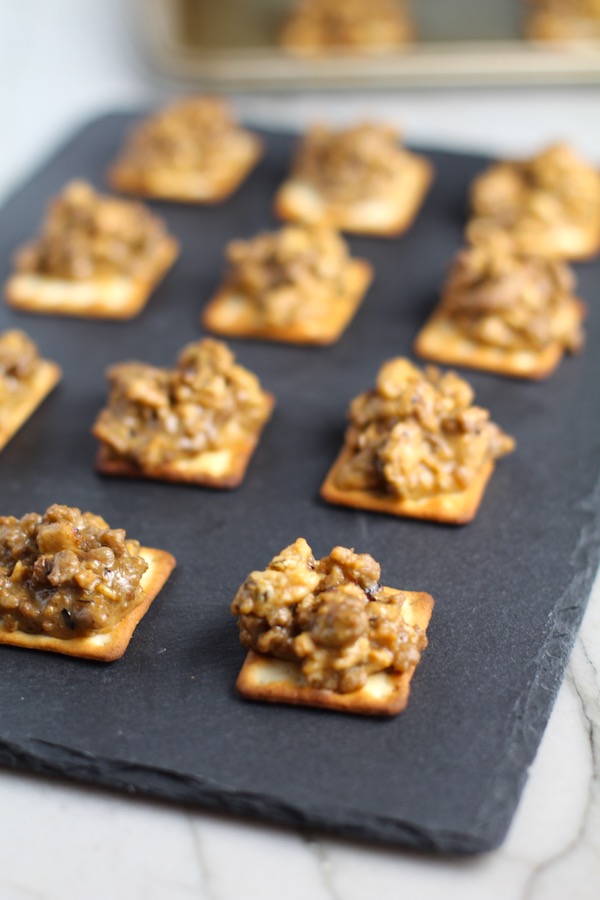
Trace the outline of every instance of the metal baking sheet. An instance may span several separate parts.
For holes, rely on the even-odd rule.
[[[200,336],[199,312],[219,281],[226,241],[274,226],[270,200],[288,168],[293,136],[265,132],[267,156],[236,196],[220,207],[200,208],[154,203],[182,244],[183,254],[138,319],[119,324],[18,314],[1,307],[1,326],[23,326],[64,369],[64,382],[0,455],[0,512],[21,515],[59,501],[94,511],[147,544],[174,552],[179,566],[138,628],[123,659],[109,665],[0,646],[0,761],[6,764],[172,800],[350,836],[438,851],[472,853],[498,846],[506,832],[550,711],[586,601],[599,558],[599,317],[592,303],[600,275],[599,262],[578,267],[581,296],[590,300],[588,350],[566,361],[546,383],[526,383],[470,372],[478,400],[517,441],[517,451],[499,463],[474,524],[456,528],[330,507],[318,499],[318,488],[341,443],[348,401],[371,384],[383,359],[410,352],[414,336],[434,305],[448,262],[461,243],[467,184],[488,162],[482,157],[428,151],[438,173],[433,189],[414,227],[401,240],[351,239],[353,251],[372,261],[377,275],[361,310],[339,344],[327,349],[233,341],[239,360],[257,372],[278,403],[242,487],[229,493],[183,486],[99,477],[92,468],[96,447],[89,429],[105,398],[104,370],[110,363],[131,357],[169,366],[184,343]],[[436,599],[429,646],[416,673],[408,711],[393,720],[379,721],[336,713],[247,702],[237,698],[233,685],[244,656],[228,606],[243,577],[301,534],[320,556],[339,543],[372,553],[381,563],[387,585],[431,592]],[[98,184],[133,118],[119,113],[90,123],[8,200],[0,215],[0,261],[4,280],[13,250],[36,230],[45,203],[70,178],[83,175]]]
[[[525,39],[526,3],[518,0],[421,0],[409,4],[417,33],[416,40],[389,53],[369,55],[339,52],[303,59],[283,51],[277,41],[278,31],[294,0],[222,0],[218,5],[208,0],[138,0],[132,21],[150,65],[171,77],[188,83],[242,89],[292,90],[306,88],[355,88],[360,87],[490,85],[597,83],[600,79],[600,41],[549,43]]]

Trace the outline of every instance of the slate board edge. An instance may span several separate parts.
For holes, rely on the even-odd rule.
[[[104,787],[131,795],[137,794],[186,806],[263,820],[308,832],[318,830],[351,840],[374,841],[425,852],[466,855],[484,852],[490,849],[490,843],[483,837],[479,840],[470,835],[442,830],[424,830],[416,828],[408,822],[397,821],[384,817],[369,816],[346,808],[319,808],[303,811],[273,796],[240,791],[193,776],[115,759],[102,758],[43,741],[33,739],[26,745],[0,740],[0,764],[46,776],[56,776],[73,781]]]
[[[300,809],[279,800],[276,795],[233,791],[226,785],[205,781],[195,776],[118,759],[100,757],[31,738],[21,744],[0,740],[0,764],[45,775],[57,776],[132,793],[137,793],[178,803],[264,819],[305,830],[321,829],[351,839],[370,840],[440,853],[467,854],[483,852],[499,846],[504,839],[527,776],[527,768],[533,759],[560,685],[600,560],[600,480],[586,509],[591,518],[582,532],[576,553],[579,570],[554,606],[547,636],[533,665],[537,672],[531,687],[520,697],[513,735],[514,754],[508,755],[498,768],[488,796],[470,833],[416,828],[409,822],[368,815],[343,807]],[[40,173],[46,170],[74,139],[105,122],[130,119],[132,111],[105,112],[72,129],[43,161],[26,174],[14,190],[5,197],[2,206],[4,212]],[[515,794],[515,806],[508,811],[502,828],[498,820],[489,828],[489,814],[496,809],[497,798],[507,792]],[[449,155],[483,157],[478,153],[440,151]],[[265,135],[290,132],[259,129]],[[545,710],[537,708],[542,697],[548,705]],[[553,673],[552,659],[561,663]],[[524,728],[524,711],[529,718]],[[565,632],[568,628],[574,628],[572,635]],[[524,768],[515,772],[516,764]]]
[[[536,670],[536,675],[528,691],[524,691],[517,706],[513,734],[514,754],[505,757],[490,788],[487,802],[482,805],[474,830],[483,835],[491,814],[497,809],[497,798],[505,794],[507,790],[515,792],[518,804],[528,776],[529,767],[534,759],[551,713],[569,661],[600,565],[600,477],[592,495],[585,500],[585,507],[590,517],[580,536],[579,543],[573,554],[572,565],[579,567],[568,587],[556,602],[546,639],[531,666]],[[492,849],[502,843],[510,826],[515,809],[506,820],[502,836],[487,849]],[[553,662],[557,657],[562,664],[553,671]],[[546,697],[546,706],[539,701]],[[520,777],[517,766],[522,766]]]
[[[130,119],[132,115],[140,116],[144,115],[144,108],[140,107],[120,110],[116,112],[109,110],[98,110],[97,114],[82,118],[79,122],[65,129],[51,144],[49,148],[39,161],[26,169],[0,199],[0,213],[5,213],[6,210],[30,184],[34,180],[54,163],[74,140],[85,136],[86,132],[94,129],[103,123],[109,123],[116,120],[125,120]]]

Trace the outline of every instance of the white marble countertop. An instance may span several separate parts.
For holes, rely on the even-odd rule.
[[[347,842],[174,807],[0,769],[0,897],[4,900],[93,900],[97,898],[243,900],[354,900],[410,893],[421,900],[518,900],[595,900],[600,894],[600,584],[598,580],[560,692],[507,840],[499,851],[473,859],[448,860]],[[160,99],[168,91],[144,70],[132,45],[123,6],[118,0],[0,0],[0,198],[8,193],[72,128],[102,111]],[[525,155],[547,141],[562,138],[572,141],[583,153],[600,164],[600,88],[587,88],[385,92],[361,95],[305,94],[300,96],[236,95],[239,114],[260,124],[299,128],[314,118],[342,121],[361,116],[382,116],[402,124],[411,141],[439,146]]]

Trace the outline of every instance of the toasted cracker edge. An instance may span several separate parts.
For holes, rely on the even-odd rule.
[[[106,175],[107,183],[114,189],[122,193],[154,199],[194,204],[215,204],[225,201],[240,187],[260,160],[264,151],[263,143],[258,136],[250,132],[243,132],[250,138],[247,157],[226,173],[221,175],[218,179],[206,179],[202,188],[199,189],[201,175],[194,173],[192,177],[195,184],[194,190],[180,188],[172,190],[165,190],[150,173],[137,172],[117,161],[110,167]]]
[[[463,335],[450,318],[439,309],[431,317],[418,334],[414,346],[414,351],[419,357],[445,364],[493,372],[504,376],[540,380],[546,378],[556,369],[565,352],[562,346],[556,341],[541,351],[506,351],[500,348],[478,344]],[[578,303],[579,317],[583,320],[583,304]]]
[[[238,487],[244,479],[250,461],[256,449],[263,431],[271,416],[275,406],[275,397],[268,392],[264,392],[268,403],[266,416],[260,428],[243,443],[234,448],[232,465],[228,473],[222,476],[211,476],[206,473],[191,474],[177,467],[176,463],[172,465],[167,464],[151,469],[144,469],[128,459],[119,457],[110,447],[101,441],[95,464],[96,471],[103,475],[164,481],[199,485],[213,488],[226,489]]]
[[[488,481],[495,467],[494,463],[490,461],[477,473],[468,488],[464,491],[440,494],[418,500],[401,499],[392,497],[382,493],[376,493],[363,490],[343,490],[336,486],[336,477],[339,470],[352,456],[350,448],[345,444],[328,474],[320,490],[321,497],[329,503],[358,509],[384,513],[396,516],[428,520],[444,524],[466,524],[475,517]]]
[[[300,683],[301,676],[299,664],[286,662],[249,651],[236,682],[236,689],[244,698],[269,702],[308,706],[371,716],[393,716],[403,711],[408,703],[410,691],[410,682],[417,666],[412,667],[402,674],[385,672],[370,676],[365,686],[358,691],[344,694],[333,691],[307,687]],[[407,618],[408,622],[425,630],[429,623],[434,603],[433,598],[426,592],[399,591],[404,594],[411,613]],[[398,592],[387,587],[385,591]]]
[[[41,358],[38,364],[31,390],[21,398],[20,402],[6,412],[3,411],[2,421],[0,425],[0,450],[2,450],[10,440],[32,415],[58,383],[62,376],[62,369],[55,363]]]
[[[179,253],[179,243],[173,238],[169,237],[157,255],[152,268],[145,277],[125,277],[119,276],[103,279],[91,279],[78,282],[27,273],[15,273],[8,280],[5,286],[6,299],[10,306],[26,312],[118,320],[131,319],[142,311],[154,289],[175,261]]]
[[[328,226],[345,232],[392,238],[399,236],[409,229],[419,212],[434,176],[434,169],[430,162],[424,157],[411,153],[413,174],[410,193],[404,185],[392,196],[395,206],[395,212],[392,222],[387,216],[385,223],[371,223],[365,225],[360,209],[346,208],[330,206],[321,198],[323,209],[321,215],[314,218],[305,216],[294,200],[296,185],[303,184],[291,175],[280,187],[274,200],[274,211],[279,218],[288,221],[297,221]]]
[[[349,274],[350,288],[345,296],[334,300],[335,307],[326,320],[319,320],[323,328],[318,334],[301,321],[287,326],[265,325],[255,313],[253,301],[241,302],[243,309],[236,322],[226,311],[233,295],[225,282],[203,311],[201,320],[203,327],[212,332],[232,338],[242,338],[280,341],[286,343],[321,345],[328,345],[337,341],[349,325],[361,304],[372,280],[373,274],[372,266],[364,259],[350,259],[349,264],[352,270]]]
[[[549,230],[538,235],[521,234],[517,230],[514,235],[515,242],[522,252],[528,254],[550,259],[556,259],[566,261],[583,261],[595,258],[600,251],[600,223],[595,229],[575,225]],[[471,233],[476,233],[476,229],[480,222],[492,222],[499,231],[506,227],[494,221],[492,217],[474,216],[470,223]]]
[[[110,631],[72,639],[63,639],[37,634],[28,634],[20,631],[6,632],[0,627],[0,644],[59,653],[65,655],[105,662],[113,661],[121,657],[127,648],[137,625],[148,610],[151,604],[164,585],[176,564],[175,557],[167,551],[154,548],[140,547],[140,553],[148,563],[148,568],[142,577],[138,590],[142,590],[144,595],[140,603],[128,612],[120,622]]]

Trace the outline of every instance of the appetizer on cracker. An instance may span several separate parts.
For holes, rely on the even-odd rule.
[[[199,96],[178,100],[136,126],[118,158],[109,170],[108,179],[113,188],[127,193],[181,202],[202,203],[214,203],[223,201],[235,191],[258,161],[262,153],[262,143],[257,136],[237,125],[227,104],[219,98]]]
[[[231,350],[222,342],[205,339],[186,346],[180,354],[175,369],[165,369],[139,362],[125,362],[112,366],[107,373],[110,387],[107,407],[101,411],[93,428],[93,434],[102,442],[96,465],[103,474],[193,483],[218,488],[231,488],[240,484],[265,424],[272,413],[274,398],[262,389],[257,376],[237,363]]]
[[[573,42],[596,41],[600,39],[600,3],[596,0],[528,0],[528,12],[526,26],[527,37],[536,40],[558,42]]]
[[[557,144],[548,147],[532,158],[518,161],[505,161],[497,163],[475,179],[471,191],[472,219],[468,226],[468,234],[474,240],[498,231],[509,231],[522,251],[532,254],[565,259],[582,259],[594,256],[600,251],[600,172],[590,165],[566,144]]]
[[[19,330],[8,330],[0,334],[0,450],[4,447],[11,437],[16,433],[53,389],[61,378],[61,370],[57,364],[41,358],[36,345],[25,333]]]
[[[227,246],[229,267],[223,284],[204,311],[203,324],[209,330],[226,336],[256,338],[303,344],[329,344],[335,342],[349,323],[361,302],[372,277],[372,269],[368,262],[350,257],[347,245],[341,236],[329,229],[290,225],[274,233],[263,233],[247,241],[237,240]]]
[[[321,488],[321,496],[330,503],[415,518],[457,524],[469,522],[475,515],[496,460],[514,448],[514,441],[489,419],[488,410],[472,405],[474,394],[469,384],[453,372],[443,373],[431,366],[423,372],[405,358],[396,358],[385,363],[379,372],[375,388],[359,395],[351,403],[344,447]]]
[[[126,650],[135,628],[164,584],[175,565],[175,558],[166,551],[140,546],[139,541],[127,539],[124,529],[111,529],[102,517],[62,505],[52,505],[44,514],[28,513],[20,519],[10,516],[0,517],[0,643],[103,661],[118,659]]]
[[[11,306],[31,312],[113,319],[128,319],[138,314],[144,307],[151,293],[178,255],[178,243],[167,232],[162,221],[141,204],[99,194],[86,181],[73,181],[67,185],[62,194],[52,202],[38,238],[17,253],[14,272],[6,284],[7,300]]]
[[[565,352],[575,352],[582,347],[584,306],[574,295],[574,276],[567,264],[559,260],[523,253],[508,234],[498,233],[460,251],[451,268],[439,306],[417,337],[414,349],[418,355],[438,362],[491,371],[504,375],[537,379],[546,377],[556,368]]]
[[[326,557],[317,561],[305,539],[300,538],[273,559],[265,570],[251,572],[237,593],[230,610],[238,617],[241,643],[250,650],[236,683],[237,689],[245,698],[280,703],[314,706],[354,713],[389,716],[402,712],[408,702],[410,682],[427,642],[425,632],[431,616],[434,601],[428,593],[404,591],[382,586],[380,565],[369,555],[338,546]]]
[[[401,147],[397,132],[392,127],[365,123],[339,131],[320,125],[312,127],[301,142],[289,177],[279,189],[275,202],[276,212],[282,219],[326,226],[349,232],[393,237],[408,229],[419,210],[432,179],[433,168],[426,159]]]
[[[375,55],[392,51],[415,38],[415,30],[405,0],[305,0],[296,0],[279,34],[280,44],[291,53],[304,56],[323,55],[336,51]]]

